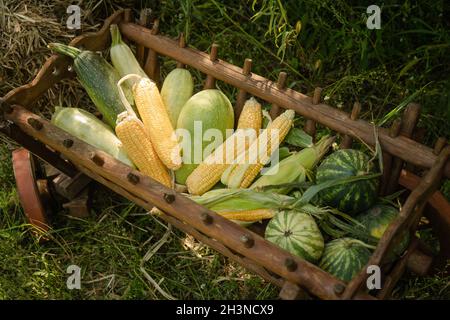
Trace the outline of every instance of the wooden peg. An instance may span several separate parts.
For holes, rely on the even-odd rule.
[[[242,111],[242,109],[244,105],[247,98],[247,93],[244,89],[239,89],[238,94],[236,100],[236,104],[234,109],[235,115],[235,125],[237,125],[239,117]],[[251,72],[252,60],[248,58],[246,58],[243,66],[242,73],[247,76],[250,76]]]
[[[434,146],[434,148],[433,152],[435,155],[439,155],[443,148],[446,146],[447,142],[445,137],[439,137],[436,142]]]
[[[215,88],[215,78],[210,74],[208,74],[205,81],[204,88],[205,89],[211,89]],[[218,44],[214,43],[213,43],[211,47],[210,56],[210,61],[214,62],[217,61],[218,51]]]
[[[179,46],[180,48],[184,48],[186,47],[185,36],[184,38],[184,33],[180,33],[179,40],[178,39]],[[182,63],[178,61],[177,64],[177,68],[185,68],[185,65]]]
[[[285,88],[287,76],[287,73],[285,72],[280,72],[278,78],[277,85],[276,85],[279,90],[284,90]],[[275,119],[280,113],[280,106],[276,104],[273,104],[270,110],[270,114],[272,119]]]
[[[383,196],[387,194],[388,185],[391,174],[391,170],[392,162],[393,158],[392,155],[386,152],[383,152],[383,174],[381,179],[381,183],[380,194],[381,195]],[[400,132],[401,126],[401,121],[400,119],[396,119],[392,124],[389,130],[389,136],[390,138],[394,138],[398,136]]]
[[[137,60],[142,67],[143,67],[146,56],[146,47],[141,44],[137,44],[137,48],[136,53]],[[148,23],[148,18],[149,18],[147,9],[141,9],[140,14],[139,20],[138,24],[144,27],[146,27]]]
[[[304,131],[310,135],[313,139],[313,141],[315,141],[316,127],[316,122],[310,119],[307,119],[304,126]],[[322,88],[318,87],[317,86],[314,90],[312,101],[313,104],[316,105],[320,103],[321,97]]]
[[[301,288],[296,284],[288,281],[285,281],[279,294],[279,297],[284,300],[307,300],[309,297],[307,293]]]
[[[355,102],[353,106],[353,107],[352,111],[350,115],[350,119],[354,121],[358,119],[361,109],[361,105],[359,102]],[[353,141],[351,136],[345,134],[341,143],[341,149],[347,149],[351,148],[352,144]]]
[[[410,103],[406,108],[401,121],[401,126],[400,135],[405,137],[410,138],[417,124],[420,113],[420,105],[416,103]],[[404,161],[399,158],[394,158],[392,164],[390,176],[386,191],[388,195],[395,192],[398,186],[398,180],[404,165]]]
[[[149,49],[147,59],[144,68],[144,70],[146,73],[150,78],[151,79],[156,82],[159,87],[160,79],[160,68],[158,60],[158,54],[155,50]],[[158,34],[159,30],[159,21],[160,20],[156,19],[151,30],[151,34],[154,35]]]
[[[124,12],[124,22],[127,23],[131,21],[132,17],[132,13],[131,9],[125,9]]]

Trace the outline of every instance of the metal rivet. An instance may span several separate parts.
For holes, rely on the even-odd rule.
[[[201,219],[204,223],[208,225],[213,223],[213,219],[208,213],[204,212],[201,215]]]
[[[254,246],[254,240],[251,236],[247,235],[243,235],[240,237],[240,241],[244,244],[245,247],[250,248]]]
[[[342,294],[344,292],[345,288],[345,286],[343,284],[339,283],[337,284],[335,284],[334,287],[334,292],[337,294]]]
[[[297,269],[297,263],[291,258],[286,258],[285,262],[285,266],[288,270],[289,271],[293,272],[294,271]]]
[[[89,156],[92,161],[97,165],[99,166],[103,166],[104,162],[104,159],[100,156],[94,152],[91,152]]]
[[[137,175],[131,172],[127,174],[127,180],[131,183],[135,185],[139,183],[140,179]]]
[[[63,146],[67,148],[71,148],[73,146],[74,142],[72,139],[67,139],[63,140]]]
[[[38,120],[34,118],[28,118],[27,123],[28,121],[28,124],[36,130],[41,130],[43,128],[43,124]]]
[[[164,200],[168,203],[170,204],[174,202],[175,200],[175,195],[173,194],[165,193],[164,196]]]

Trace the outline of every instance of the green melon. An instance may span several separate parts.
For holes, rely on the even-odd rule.
[[[341,280],[348,282],[366,265],[372,253],[358,240],[350,238],[338,238],[326,244],[319,267]]]
[[[318,195],[322,203],[329,206],[334,207],[346,213],[355,214],[366,210],[372,206],[377,197],[379,180],[376,177],[371,179],[361,180],[345,184],[338,185],[324,189]],[[316,178],[317,184],[340,178],[350,177],[376,173],[374,166],[367,155],[359,150],[347,149],[343,149],[335,152],[326,158],[317,169]]]
[[[396,219],[400,212],[394,207],[382,204],[378,204],[363,213],[359,214],[355,219],[363,225],[368,233],[373,237],[379,240],[382,236],[388,227],[390,223]],[[398,245],[392,249],[392,253],[387,260],[391,261],[402,254],[406,249],[409,243],[409,233],[407,230],[402,237]],[[369,240],[368,238],[360,240],[366,241]]]
[[[320,231],[315,221],[310,215],[295,211],[280,211],[268,224],[265,233],[265,238],[269,241],[274,243],[293,254],[298,256],[313,263],[317,262],[321,257],[324,247],[324,240]]]
[[[220,91],[216,89],[208,89],[199,92],[192,96],[185,104],[182,108],[177,121],[177,130],[182,129],[187,130],[190,134],[189,148],[183,149],[183,164],[181,168],[175,172],[176,182],[180,184],[185,184],[187,178],[192,171],[197,167],[200,162],[215,149],[210,147],[211,142],[216,147],[220,145],[226,138],[226,129],[234,129],[234,113],[233,108],[228,98]],[[204,140],[203,137],[208,129],[218,129],[222,136],[220,141],[215,140],[211,141]],[[200,125],[203,136],[195,133],[196,121]],[[197,157],[199,161],[195,161],[195,153],[197,150],[203,153]],[[198,150],[195,146],[200,146],[200,150]],[[186,145],[181,141],[182,146]]]

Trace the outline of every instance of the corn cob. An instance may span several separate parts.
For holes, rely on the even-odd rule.
[[[189,195],[190,199],[227,218],[236,222],[241,222],[252,223],[264,219],[268,219],[273,217],[279,209],[288,206],[294,202],[295,198],[271,192],[265,192],[248,189],[216,189],[207,192],[201,196],[197,196]]]
[[[216,212],[220,215],[228,219],[233,220],[248,222],[254,222],[259,221],[265,219],[270,219],[274,217],[276,213],[276,209],[257,209],[253,210],[249,210],[231,211],[222,211]]]
[[[254,98],[252,97],[246,101],[244,105],[237,124],[237,129],[252,129],[258,132],[261,128],[262,121],[262,117],[261,104]]]
[[[196,195],[200,195],[211,189],[220,179],[223,173],[226,169],[239,155],[245,151],[252,142],[256,139],[260,129],[262,121],[261,106],[254,98],[250,98],[245,104],[240,116],[238,123],[238,128],[235,133],[231,136],[202,162],[189,176],[186,181],[189,193]]]
[[[258,188],[266,186],[271,186],[305,181],[308,174],[322,158],[328,150],[334,140],[334,137],[325,136],[318,142],[312,146],[304,149],[284,159],[270,169],[252,184],[250,188]],[[286,192],[290,189],[282,188],[284,189],[277,189],[277,192]]]
[[[247,188],[264,166],[271,158],[273,151],[277,149],[291,128],[295,114],[294,110],[287,110],[268,125],[266,129],[259,135],[257,140],[255,140],[246,152],[242,154],[236,159],[235,164],[229,166],[222,175],[222,182],[232,188]]]
[[[167,110],[164,104],[156,84],[152,81],[146,78],[141,77],[138,75],[129,75],[121,79],[127,79],[131,76],[141,78],[133,86],[133,94],[136,106],[145,128],[160,159],[169,169],[176,170],[180,168],[182,163],[180,152],[181,150],[176,137],[175,132],[168,115]]]
[[[115,129],[117,136],[122,143],[130,158],[141,172],[168,187],[172,187],[172,180],[167,169],[160,160],[145,129],[143,124],[136,116],[132,108],[126,99],[122,89],[121,85],[125,77],[118,82],[118,85],[120,97],[127,110],[118,115],[117,122]]]
[[[115,129],[118,137],[124,146],[127,153],[140,171],[144,174],[156,180],[166,186],[171,187],[172,183],[171,178],[167,170],[157,155],[141,121],[135,117],[129,115],[126,111],[118,115],[118,121]]]

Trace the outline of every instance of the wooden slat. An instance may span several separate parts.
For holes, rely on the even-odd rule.
[[[144,65],[144,70],[149,77],[159,86],[160,82],[160,67],[158,59],[158,52],[155,50],[150,48],[148,51],[147,57],[146,61]],[[151,35],[156,36],[159,32],[159,21],[160,20],[156,19],[151,30],[144,28],[142,29],[148,30]],[[144,45],[143,43],[137,42],[138,43]]]
[[[414,130],[417,124],[420,112],[420,105],[414,103],[410,103],[406,108],[401,121],[401,126],[400,135],[407,138],[411,138]],[[388,181],[386,190],[387,194],[391,194],[398,190],[398,181],[399,177],[404,165],[404,159],[400,157],[395,157],[392,162],[390,176]]]
[[[388,185],[391,175],[391,171],[393,159],[393,157],[390,153],[383,151],[382,158],[383,156],[383,174],[381,180],[380,195],[382,196],[387,195]],[[395,138],[399,135],[401,127],[401,120],[397,119],[392,123],[388,133],[391,138]]]
[[[218,44],[213,43],[211,47],[209,58],[212,63],[217,63],[218,61]],[[204,88],[205,89],[214,89],[215,87],[215,79],[213,75],[209,74],[208,73],[205,81]]]
[[[360,111],[361,111],[361,105],[359,102],[355,102],[353,106],[352,113],[351,111],[350,119],[354,121],[358,119]],[[348,135],[344,135],[343,139],[340,145],[341,149],[348,149],[352,147],[352,143],[353,141],[352,137]]]
[[[244,89],[239,89],[238,94],[236,100],[236,104],[234,108],[235,118],[235,126],[237,126],[238,121],[244,105],[246,100],[247,100],[247,93]],[[251,72],[252,60],[248,58],[246,58],[244,62],[243,69],[242,71],[245,76],[249,76]]]
[[[209,74],[220,80],[242,89],[273,104],[277,104],[293,110],[302,115],[335,131],[361,139],[371,146],[375,145],[373,126],[369,123],[362,120],[352,121],[345,112],[336,109],[324,104],[313,105],[312,98],[290,89],[279,90],[274,83],[261,76],[252,73],[250,77],[243,76],[242,69],[224,61],[212,62],[206,54],[190,48],[180,49],[175,41],[163,36],[152,35],[150,31],[135,24],[129,24],[120,23],[120,30],[131,39],[157,51],[161,54],[180,61],[197,69],[204,73]],[[387,129],[379,128],[379,140],[382,148],[392,154],[419,167],[431,168],[436,158],[431,149],[403,136],[393,138],[389,137]],[[450,161],[445,166],[445,175],[450,178]]]
[[[280,72],[278,78],[276,85],[277,89],[282,90],[284,90],[286,86],[287,73],[285,72]],[[271,118],[274,119],[279,116],[281,112],[280,108],[282,108],[283,107],[277,104],[273,104],[271,107],[270,112]]]
[[[313,141],[315,141],[316,131],[316,124],[315,120],[307,119],[304,126],[304,131],[313,137]],[[316,105],[320,103],[321,97],[322,88],[318,87],[315,87],[312,99],[312,105]]]
[[[136,49],[136,58],[139,63],[142,67],[144,66],[144,62],[146,59],[146,47],[141,44],[137,44]],[[148,9],[141,9],[139,19],[139,25],[146,27],[148,23],[149,17],[148,13]]]
[[[178,42],[180,48],[185,48],[186,46],[185,38],[183,33],[180,33],[179,37]],[[183,63],[178,61],[177,64],[177,68],[184,68],[186,67]]]

